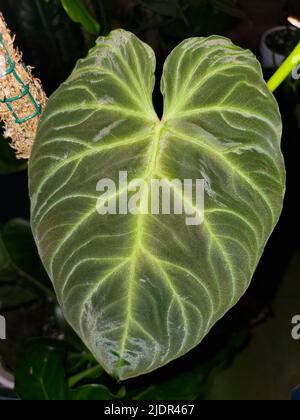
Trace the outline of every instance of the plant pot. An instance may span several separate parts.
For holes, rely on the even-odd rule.
[[[278,26],[266,31],[262,37],[260,47],[261,58],[262,66],[266,69],[274,68],[278,68],[293,49],[297,44],[297,39],[299,34],[299,41],[300,39],[300,31],[296,28],[292,26]]]

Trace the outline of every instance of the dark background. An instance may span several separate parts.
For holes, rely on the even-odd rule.
[[[289,80],[276,93],[284,123],[282,146],[287,168],[287,191],[283,214],[267,247],[254,277],[251,287],[243,299],[216,327],[200,348],[168,367],[148,377],[147,382],[163,383],[165,379],[185,371],[193,371],[199,358],[205,362],[206,370],[202,372],[205,385],[204,395],[206,399],[288,399],[292,388],[300,383],[300,343],[291,339],[291,318],[300,312],[300,238],[299,195],[300,137],[300,91],[296,82]],[[263,33],[271,27],[286,24],[288,16],[292,14],[300,17],[300,1],[274,0],[240,0],[233,8],[231,1],[174,0],[151,2],[135,0],[97,0],[87,2],[101,24],[101,34],[107,34],[110,29],[121,27],[131,30],[154,48],[157,55],[159,73],[166,56],[177,44],[187,37],[220,34],[230,37],[236,44],[252,50],[259,57],[259,45]],[[49,96],[69,74],[78,58],[85,55],[96,38],[83,31],[80,25],[72,22],[62,8],[58,0],[0,0],[0,8],[11,28],[16,34],[16,43],[23,52],[24,61],[35,68],[34,74],[40,78]],[[15,173],[0,175],[0,221],[2,225],[12,218],[18,217],[29,219],[29,207],[26,170]],[[161,109],[161,96],[156,92],[155,103],[157,110]],[[142,385],[144,379],[138,380],[131,386],[135,389]],[[18,337],[10,343],[12,351],[20,341]],[[221,366],[216,375],[212,375],[214,368]],[[273,73],[267,71],[266,79]],[[220,364],[219,354],[223,351]]]

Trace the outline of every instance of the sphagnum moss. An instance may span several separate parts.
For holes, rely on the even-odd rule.
[[[32,69],[25,66],[22,59],[22,55],[14,45],[14,38],[11,34],[1,13],[0,14],[0,118],[4,125],[4,136],[8,139],[18,158],[27,160],[30,156],[32,147],[35,137],[39,118],[46,104],[47,98],[40,81],[32,75]]]

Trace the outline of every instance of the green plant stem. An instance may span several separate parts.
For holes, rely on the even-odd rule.
[[[68,381],[69,387],[72,388],[84,379],[90,376],[91,375],[97,374],[98,371],[99,373],[99,378],[103,372],[103,370],[101,366],[99,365],[97,365],[71,377]]]
[[[297,64],[300,63],[300,42],[290,55],[283,63],[276,72],[271,78],[267,84],[270,91],[273,92],[280,86],[291,73]]]

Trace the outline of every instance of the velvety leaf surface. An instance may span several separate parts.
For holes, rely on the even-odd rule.
[[[280,215],[284,194],[285,174],[280,145],[282,126],[277,103],[266,87],[258,61],[251,53],[234,46],[228,39],[217,37],[188,39],[178,46],[167,59],[163,75],[164,115],[160,122],[152,105],[155,63],[154,52],[132,34],[119,30],[99,40],[86,59],[81,60],[68,80],[51,97],[40,124],[30,163],[30,190],[32,205],[32,227],[39,250],[67,319],[108,373],[124,379],[151,371],[182,355],[201,342],[212,327],[240,298],[248,287],[266,243]],[[128,171],[128,181],[140,177],[150,184],[150,179],[205,179],[205,220],[201,226],[186,226],[186,215],[99,215],[96,208],[99,195],[96,191],[97,182],[104,177],[118,181],[119,171]],[[124,197],[125,189],[118,190],[112,196]],[[172,185],[171,189],[177,197],[181,192]],[[143,194],[141,204],[148,198]]]

